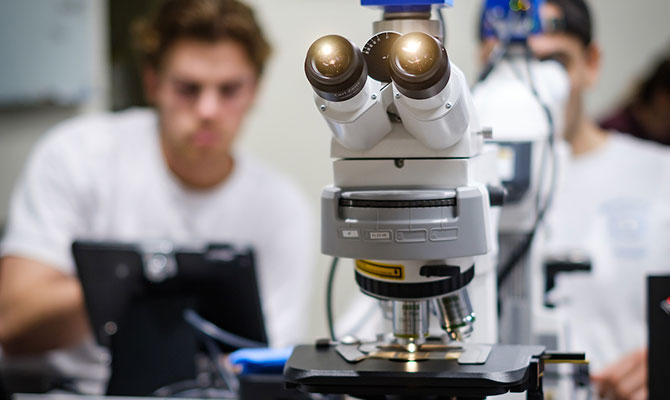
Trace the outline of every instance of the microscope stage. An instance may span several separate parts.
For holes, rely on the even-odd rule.
[[[322,346],[301,345],[296,347],[285,367],[284,375],[289,385],[306,392],[317,393],[347,394],[354,396],[398,395],[403,396],[459,396],[479,398],[513,392],[522,392],[526,390],[541,390],[540,378],[543,366],[541,358],[545,349],[541,346],[492,345],[485,364],[463,364],[458,362],[458,357],[447,357],[443,359],[430,358],[417,361],[392,360],[387,358],[367,357],[357,362],[349,362],[340,355],[334,346]]]

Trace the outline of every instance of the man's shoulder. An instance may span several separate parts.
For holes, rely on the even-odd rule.
[[[78,170],[87,170],[95,166],[105,165],[116,156],[133,149],[146,148],[154,117],[150,111],[135,109],[121,112],[86,114],[64,121],[54,126],[41,137],[32,150],[27,164],[35,168],[73,171]]]
[[[155,115],[150,109],[144,109],[135,108],[117,112],[104,112],[85,114],[63,121],[52,128],[45,136],[45,140],[56,141],[63,141],[74,140],[87,142],[98,140],[110,136],[117,136],[131,130],[135,130],[140,126],[150,126],[155,123]]]
[[[276,203],[297,203],[304,206],[307,202],[304,192],[292,178],[285,173],[278,170],[262,160],[259,159],[250,154],[239,151],[236,157],[240,160],[241,174],[240,178],[249,189],[257,192],[259,197],[263,197],[269,199]]]
[[[277,236],[277,227],[299,236],[295,241],[306,240],[311,236],[314,226],[314,218],[313,198],[308,198],[300,185],[289,175],[274,168],[269,164],[250,155],[237,152],[236,157],[239,161],[240,168],[233,184],[234,190],[226,192],[228,196],[235,199],[235,211],[247,219],[245,223],[253,222],[256,229],[265,241],[273,242],[280,239]]]
[[[651,141],[639,138],[628,134],[617,132],[612,132],[609,139],[611,143],[608,159],[613,163],[619,164],[631,169],[640,175],[640,179],[657,177],[661,181],[665,181],[665,178],[670,178],[670,147]]]
[[[670,160],[670,147],[648,140],[642,139],[629,134],[613,131],[611,131],[609,140],[613,143],[612,147],[617,151],[627,153],[629,157],[635,156],[642,157],[651,157],[653,158],[649,161],[658,159],[661,160]]]
[[[615,131],[610,131],[605,145],[601,151],[594,152],[592,159],[604,168],[607,166],[618,166],[640,173],[648,174],[652,171],[656,171],[654,175],[670,173],[670,147],[654,142],[636,137],[628,134]]]

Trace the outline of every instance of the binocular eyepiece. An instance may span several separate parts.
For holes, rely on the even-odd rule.
[[[402,94],[413,99],[427,99],[441,92],[447,84],[451,74],[449,60],[446,50],[436,38],[420,31],[401,35],[391,47],[387,55],[369,62],[387,63],[381,68],[387,68],[395,85]],[[351,99],[363,89],[368,76],[368,66],[361,50],[354,44],[343,37],[336,35],[327,35],[315,41],[309,48],[305,62],[305,70],[307,78],[317,94],[325,100],[336,102]]]
[[[470,121],[470,109],[467,101],[460,101],[462,93],[468,93],[467,81],[458,68],[451,66],[446,50],[440,41],[435,37],[423,32],[413,32],[402,35],[391,31],[376,34],[367,42],[362,51],[354,44],[341,36],[330,35],[320,38],[310,46],[305,62],[306,75],[316,94],[315,101],[332,130],[334,138],[348,150],[364,151],[372,148],[392,130],[389,111],[395,115],[408,133],[427,147],[434,150],[443,150],[458,143],[467,134]]]

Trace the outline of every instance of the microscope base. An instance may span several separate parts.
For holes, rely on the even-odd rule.
[[[284,369],[284,376],[289,387],[294,387],[305,392],[331,394],[345,394],[357,397],[388,396],[395,398],[412,398],[451,399],[456,398],[479,399],[511,392],[528,392],[528,399],[542,399],[542,376],[544,364],[541,359],[545,349],[541,346],[493,345],[485,363],[476,365],[470,364],[459,364],[458,359],[427,359],[420,361],[398,361],[386,359],[368,358],[354,363],[346,361],[336,350],[334,345],[318,346],[302,345],[295,348]]]

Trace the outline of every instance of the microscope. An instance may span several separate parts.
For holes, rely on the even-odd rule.
[[[481,127],[464,74],[451,61],[441,40],[443,27],[437,20],[430,20],[433,7],[451,5],[449,0],[392,1],[362,0],[362,6],[384,6],[383,20],[373,23],[374,34],[361,49],[341,35],[327,35],[313,42],[306,55],[305,74],[314,91],[315,104],[332,132],[333,184],[323,190],[321,200],[322,253],[355,260],[355,279],[362,293],[391,303],[392,333],[369,343],[350,338],[336,342],[325,340],[295,348],[283,371],[288,385],[307,392],[345,394],[359,397],[477,399],[513,392],[526,392],[529,399],[542,399],[542,376],[544,363],[567,355],[551,355],[541,346],[493,344],[498,341],[496,271],[497,239],[497,213],[493,207],[503,205],[504,192],[497,177],[497,146],[484,143],[491,137],[491,130]],[[435,316],[445,334],[436,340],[428,335],[431,316]]]
[[[570,150],[562,138],[565,121],[565,108],[569,99],[570,84],[565,67],[555,60],[538,60],[532,52],[529,41],[533,35],[559,28],[561,21],[540,19],[539,12],[518,13],[511,11],[508,0],[485,0],[481,23],[481,39],[488,45],[495,44],[485,68],[473,90],[473,100],[484,124],[495,127],[495,138],[492,142],[498,145],[498,166],[499,176],[507,192],[505,204],[501,211],[498,231],[499,261],[497,271],[500,319],[499,334],[500,343],[539,344],[551,350],[564,350],[571,347],[568,333],[569,317],[553,308],[548,296],[558,274],[590,270],[589,258],[576,252],[549,255],[543,241],[553,196],[561,190],[559,180],[561,167],[567,160]],[[584,362],[577,365],[557,365],[546,368],[544,382],[545,392],[553,398],[574,398],[588,386],[588,364]],[[532,0],[520,5],[539,9],[544,0]]]
[[[534,57],[528,43],[529,36],[542,32],[539,13],[526,14],[511,12],[508,0],[486,0],[482,17],[481,33],[483,41],[493,40],[496,44],[478,82],[473,89],[473,100],[484,124],[495,127],[495,139],[491,142],[498,145],[498,166],[499,176],[508,194],[499,219],[498,238],[500,257],[498,272],[498,287],[501,306],[500,339],[502,343],[537,343],[553,348],[566,348],[562,325],[545,305],[545,292],[548,271],[543,266],[542,236],[545,218],[550,208],[552,198],[556,190],[561,159],[567,156],[568,149],[558,136],[563,131],[565,107],[569,96],[569,79],[563,66],[554,61],[540,61]],[[534,0],[525,4],[538,8],[544,1]]]

